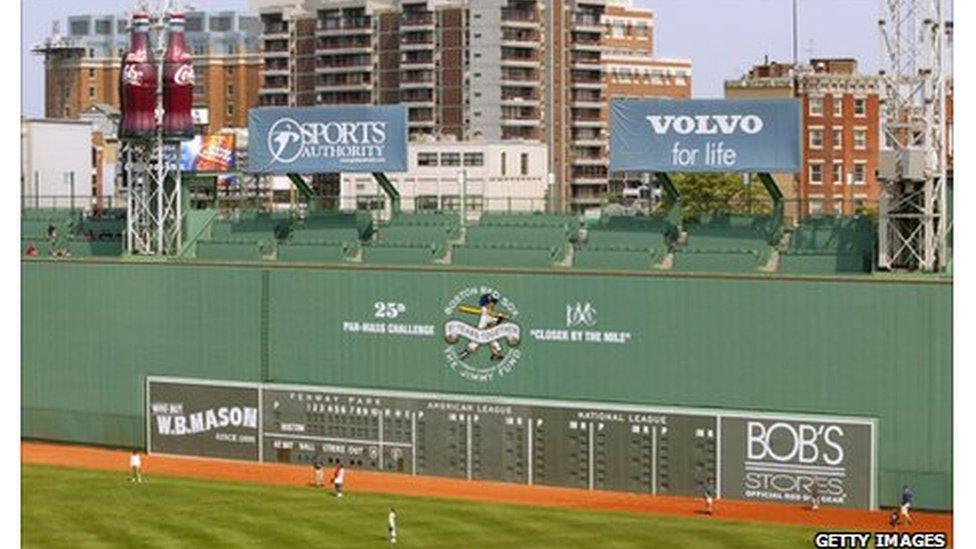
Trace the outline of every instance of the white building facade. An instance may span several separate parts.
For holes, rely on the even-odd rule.
[[[496,141],[434,141],[430,142],[410,142],[408,146],[408,172],[386,174],[401,196],[401,210],[405,212],[442,211],[459,211],[463,195],[469,216],[476,216],[483,212],[527,212],[546,211],[550,206],[549,201],[546,145],[538,142]],[[389,216],[390,210],[389,200],[370,173],[343,173],[341,177],[341,210],[364,209],[383,212],[385,218]]]
[[[93,195],[98,194],[98,187],[102,182],[97,180],[92,153],[92,123],[87,121],[41,119],[22,119],[21,128],[21,198],[23,207],[58,208],[86,208],[90,206]]]

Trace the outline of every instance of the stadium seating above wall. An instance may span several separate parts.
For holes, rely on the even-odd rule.
[[[403,265],[416,264],[431,264],[439,250],[437,246],[429,242],[401,243],[376,243],[363,247],[362,259],[364,263],[379,264],[399,264]]]
[[[586,246],[605,246],[651,248],[670,248],[670,241],[674,234],[674,226],[663,216],[613,216],[602,218],[597,225],[588,229],[586,235]]]
[[[519,226],[528,223],[534,226],[563,227],[568,227],[571,229],[579,227],[580,221],[578,216],[542,213],[495,213],[487,212],[481,215],[480,222],[481,225],[487,225],[502,226],[506,225],[513,226]]]
[[[873,270],[876,236],[876,229],[872,220],[864,216],[849,217],[835,216],[816,216],[805,219],[791,235],[789,248],[780,255],[778,272],[793,274],[867,273]]]
[[[574,268],[600,270],[619,270],[646,271],[651,269],[660,262],[667,251],[663,246],[659,248],[616,246],[598,246],[589,244],[584,247],[579,247],[574,251],[573,264]]]
[[[491,225],[479,224],[467,228],[466,240],[468,244],[490,245],[512,243],[540,247],[554,247],[563,246],[570,242],[573,235],[567,226],[553,226],[526,222],[519,225]]]
[[[747,272],[756,272],[768,259],[768,252],[751,249],[704,250],[685,248],[674,254],[674,259],[672,267],[672,271],[689,272],[726,272],[730,273]]]
[[[273,249],[273,241],[268,240],[260,241],[244,239],[214,239],[207,241],[201,241],[197,243],[197,258],[205,260],[230,261],[252,261],[264,259]]]
[[[776,243],[771,241],[770,217],[761,215],[709,215],[696,220],[685,221],[682,226],[687,233],[687,247],[702,250],[763,250]]]
[[[277,249],[277,255],[278,261],[287,262],[316,263],[337,263],[345,261],[350,251],[351,247],[348,243],[324,241],[304,241],[302,242],[279,242]]]
[[[371,222],[367,223],[354,213],[317,212],[310,215],[303,220],[295,220],[291,227],[291,240],[296,241],[327,241],[356,242],[368,237],[372,231]]]
[[[467,244],[454,246],[452,252],[452,261],[453,265],[494,267],[498,268],[509,267],[525,267],[548,268],[554,267],[556,263],[563,260],[565,252],[564,247],[520,244]]]

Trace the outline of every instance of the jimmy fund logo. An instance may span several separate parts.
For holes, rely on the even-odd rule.
[[[386,122],[374,121],[340,121],[299,123],[294,118],[279,118],[270,128],[267,137],[267,146],[274,161],[283,164],[289,164],[299,159],[315,159],[334,158],[341,162],[353,163],[360,162],[373,162],[382,160],[387,139]]]
[[[521,356],[521,351],[517,349],[521,339],[520,327],[517,321],[519,311],[512,301],[493,288],[481,286],[467,288],[459,292],[449,301],[444,310],[447,320],[444,326],[444,337],[447,344],[444,353],[450,368],[466,379],[483,382],[491,381],[495,376],[503,376],[512,371]],[[487,353],[478,351],[487,346]]]

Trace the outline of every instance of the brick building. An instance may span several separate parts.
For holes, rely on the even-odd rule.
[[[808,65],[796,66],[773,62],[755,66],[741,79],[725,81],[725,95],[728,99],[794,97],[802,100],[803,120],[803,167],[799,175],[777,174],[776,178],[791,204],[791,217],[822,213],[851,213],[863,208],[875,209],[880,192],[876,175],[879,156],[879,97],[880,85],[878,77],[860,74],[855,59],[812,59]]]
[[[614,97],[691,97],[691,63],[687,60],[660,59],[653,56],[653,12],[632,7],[628,0],[556,0],[554,4],[540,0],[315,0],[294,1],[251,0],[263,23],[262,50],[264,72],[260,92],[260,105],[368,104],[401,103],[408,105],[409,129],[412,139],[505,140],[543,141],[548,145],[549,171],[555,174],[557,208],[573,211],[603,203],[609,187],[608,148],[609,100]]]
[[[209,133],[225,127],[247,127],[247,110],[257,103],[261,61],[257,52],[260,26],[257,18],[232,12],[188,12],[186,23],[186,42],[192,53],[195,73],[194,105],[199,131]],[[33,51],[44,56],[45,70],[45,117],[75,119],[94,105],[102,104],[119,107],[119,67],[129,39],[127,19],[123,16],[101,15],[78,15],[67,17],[67,34],[60,34],[57,24],[51,37]]]

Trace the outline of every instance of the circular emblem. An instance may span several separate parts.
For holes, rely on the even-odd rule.
[[[447,345],[443,351],[448,365],[452,370],[466,379],[481,382],[487,382],[510,373],[521,358],[521,351],[517,348],[521,340],[521,330],[518,320],[519,312],[517,306],[497,289],[487,286],[474,286],[463,289],[452,297],[445,306],[444,338]]]
[[[267,140],[267,145],[274,161],[287,164],[295,161],[300,155],[302,151],[302,139],[301,127],[297,122],[290,118],[281,118],[272,125],[268,133]]]

